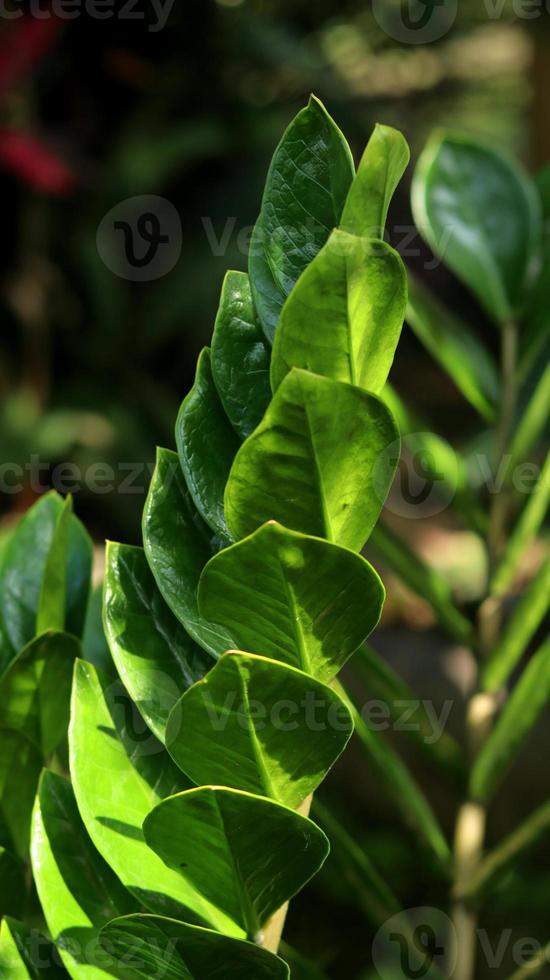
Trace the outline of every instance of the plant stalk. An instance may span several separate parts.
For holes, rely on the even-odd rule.
[[[453,980],[474,980],[477,939],[477,913],[474,902],[467,898],[468,884],[475,875],[483,856],[487,814],[485,805],[469,798],[460,807],[456,821],[454,848],[455,874],[455,901],[453,909],[453,922],[456,931],[458,958]],[[487,583],[485,597],[479,606],[476,646],[481,658],[487,659],[500,635],[502,616],[501,599],[492,594],[491,585],[495,570],[503,552],[509,503],[506,479],[504,485],[495,489],[490,503],[487,542]],[[514,426],[517,397],[517,325],[511,321],[503,326],[501,342],[502,399],[499,419],[495,434],[493,468],[496,479],[505,461]],[[478,669],[478,680],[467,705],[466,730],[470,767],[490,734],[498,703],[496,696],[480,690]]]

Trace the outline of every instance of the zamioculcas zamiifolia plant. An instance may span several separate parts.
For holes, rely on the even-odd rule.
[[[194,386],[180,407],[175,434],[176,451],[160,448],[143,515],[143,548],[108,543],[102,616],[112,662],[102,668],[79,656],[73,677],[68,770],[51,737],[43,751],[52,761],[41,775],[32,821],[32,868],[43,915],[58,958],[38,960],[27,925],[5,917],[0,934],[0,972],[16,979],[67,976],[86,979],[164,977],[179,980],[285,980],[321,976],[280,943],[288,903],[323,866],[331,844],[362,910],[378,932],[372,954],[381,980],[415,976],[474,980],[477,912],[506,873],[550,825],[547,803],[493,853],[483,854],[488,802],[550,695],[549,642],[535,653],[506,701],[503,691],[547,612],[550,559],[545,559],[508,619],[502,614],[520,561],[542,526],[549,498],[548,461],[526,505],[507,473],[497,494],[474,489],[468,479],[468,453],[459,458],[441,437],[420,423],[387,382],[404,318],[483,420],[477,444],[492,442],[491,472],[523,461],[539,444],[548,405],[549,374],[541,370],[530,401],[526,396],[547,329],[548,270],[541,242],[540,201],[534,184],[507,158],[476,141],[446,134],[434,135],[415,173],[413,203],[418,226],[434,250],[474,294],[501,331],[502,371],[479,336],[411,278],[409,294],[403,260],[384,240],[388,206],[409,159],[405,139],[393,129],[377,125],[355,174],[349,146],[323,106],[313,97],[288,128],[274,154],[250,248],[248,272],[227,273],[210,347],[200,354]],[[447,733],[429,740],[426,709],[365,641],[378,622],[385,597],[381,579],[360,551],[367,546],[430,604],[442,628],[479,661],[467,711],[468,744],[465,749]],[[454,923],[444,935],[433,933],[433,918],[400,915],[399,882],[390,882],[315,793],[355,729],[369,766],[416,843],[433,883],[432,905],[446,892]],[[487,545],[487,578],[474,616],[456,602],[448,581],[411,551],[380,515],[400,457],[398,419],[407,454],[420,458],[456,514]],[[337,677],[352,656],[351,667],[369,694],[383,700],[392,717],[404,702],[412,704],[410,733],[459,797],[454,850],[427,798],[396,749],[368,723]],[[49,609],[56,580],[53,571],[32,628],[76,630]],[[9,638],[10,609],[1,610],[12,654],[35,634]],[[41,710],[47,714],[50,689],[35,675]],[[12,718],[12,692],[4,689],[0,709]],[[26,567],[27,544],[9,545]],[[57,567],[53,544],[45,561],[50,571]],[[533,959],[529,976],[545,961]],[[55,716],[57,740],[64,720]]]

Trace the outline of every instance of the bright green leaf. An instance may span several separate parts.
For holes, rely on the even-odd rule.
[[[374,628],[379,620],[385,593],[379,577],[371,565],[355,553],[317,538],[308,537],[272,522],[263,526],[247,538],[216,555],[204,569],[199,586],[199,609],[206,618],[223,626],[231,636],[234,649],[259,649],[263,655],[299,668],[326,683],[330,682],[351,655]]]
[[[0,926],[0,977],[4,980],[61,980],[68,975],[59,963],[59,955],[52,943],[37,931],[10,917],[4,917]]]
[[[338,229],[333,231],[326,244],[302,274],[283,306],[274,343],[271,367],[271,381],[274,392],[292,367],[302,368],[320,375],[353,384],[378,394],[386,382],[405,316],[407,296],[407,282],[405,268],[399,255],[386,243],[358,237]]]
[[[226,639],[199,617],[197,605],[197,587],[203,567],[218,549],[216,540],[197,512],[185,483],[177,454],[168,450],[158,448],[157,461],[143,515],[143,537],[145,553],[152,572],[165,601],[193,639],[205,649],[215,655]]]
[[[68,972],[76,980],[106,980],[111,974],[105,963],[106,957],[98,942],[98,930],[113,917],[135,911],[136,903],[94,848],[80,817],[70,782],[46,769],[42,775],[33,816],[32,859],[35,882],[46,921]]]
[[[284,134],[275,152],[267,177],[260,214],[251,239],[249,259],[249,275],[256,310],[267,338],[272,343],[282,305],[302,272],[324,244],[333,228],[338,225],[354,173],[350,150],[342,134],[319,100],[312,96],[307,107],[300,111]]]
[[[153,733],[163,742],[168,715],[183,691],[205,674],[212,664],[212,658],[192,640],[166,604],[156,584],[142,549],[109,542],[107,546],[104,594],[104,623],[113,659],[124,686]]]
[[[145,840],[168,865],[177,870],[217,907],[225,911],[253,940],[275,912],[300,890],[319,869],[327,857],[329,846],[327,838],[312,821],[290,809],[267,799],[223,787],[202,787],[175,796],[160,803],[144,821]]]
[[[226,413],[238,435],[243,440],[257,427],[263,416],[271,398],[269,374],[270,352],[257,321],[248,277],[244,272],[230,271],[225,276],[212,342],[211,357],[212,374]]]
[[[160,800],[188,787],[160,744],[143,724],[119,683],[104,684],[91,664],[78,660],[75,671],[71,725],[69,734],[71,774],[78,807],[87,830],[97,849],[126,887],[133,892],[146,907],[158,913],[170,912],[209,923],[223,931],[234,931],[233,925],[176,873],[168,869],[145,843],[142,826],[145,817]]]
[[[355,387],[294,368],[280,386],[261,424],[238,452],[226,487],[225,504],[227,522],[235,538],[245,537],[268,520],[275,520],[287,527],[320,537],[358,551],[368,537],[379,514],[391,483],[399,455],[399,434],[388,409],[378,398]]]
[[[242,980],[246,977],[252,980],[289,980],[289,969],[282,960],[254,944],[227,937],[215,932],[163,917],[151,915],[135,915],[115,920],[104,928],[101,937],[109,954],[119,958],[119,972],[115,963],[112,967],[114,975],[124,980],[147,980],[156,975],[166,980],[222,980]]]
[[[72,635],[56,632],[48,632],[30,642],[12,662],[0,680],[0,728],[8,728],[22,733],[41,748],[45,758],[66,738],[69,719],[71,684],[75,659],[80,655],[80,642]]]
[[[390,202],[409,162],[410,152],[406,140],[400,132],[388,126],[377,124],[368,142],[347,197],[341,218],[340,225],[345,231],[370,238],[383,238]]]
[[[73,510],[71,497],[67,497],[64,501],[60,511],[47,557],[40,592],[36,623],[36,630],[37,634],[52,630],[63,631],[65,624],[65,617],[67,582],[67,558],[69,523]]]
[[[176,423],[176,440],[179,457],[186,483],[197,510],[208,525],[223,541],[230,538],[223,511],[223,494],[231,466],[240,443],[226,415],[212,377],[210,349],[204,349],[199,357],[194,385],[181,406]]]
[[[167,747],[180,768],[197,784],[225,785],[271,798],[296,809],[316,788],[343,750],[352,732],[351,718],[340,698],[329,688],[298,670],[266,658],[238,652],[231,652],[223,656],[207,676],[184,694],[170,716],[166,737]]]

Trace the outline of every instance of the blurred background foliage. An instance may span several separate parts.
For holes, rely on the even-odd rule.
[[[535,170],[550,157],[547,96],[550,79],[550,43],[545,14],[532,21],[515,17],[514,4],[461,0],[453,29],[437,42],[422,46],[399,44],[381,30],[369,2],[357,0],[176,0],[164,29],[152,32],[150,20],[32,17],[0,21],[0,193],[3,221],[0,292],[0,439],[2,462],[27,468],[21,493],[1,493],[1,513],[7,525],[43,489],[72,476],[62,465],[74,463],[82,474],[98,463],[114,470],[114,488],[92,493],[85,480],[75,492],[75,509],[99,543],[106,537],[138,543],[141,511],[156,444],[174,447],[173,425],[179,403],[192,383],[197,353],[210,338],[222,279],[227,268],[246,269],[247,234],[255,220],[269,159],[286,124],[314,90],[343,129],[358,159],[376,120],[399,127],[410,142],[414,161],[432,127],[441,125],[468,130],[509,148]],[[337,846],[321,878],[292,906],[287,937],[335,978],[370,980],[369,953],[373,933],[361,906],[361,888]],[[96,250],[96,230],[106,212],[121,200],[140,194],[160,194],[175,204],[184,227],[181,257],[171,272],[155,282],[131,283],[107,270]],[[412,906],[425,904],[424,881],[431,877],[374,786],[355,776],[365,762],[350,750],[328,786],[333,808],[344,816],[358,846],[376,855],[377,864]],[[412,685],[439,704],[448,696],[459,700],[467,680],[468,662],[435,631],[426,605],[395,587],[377,646]],[[479,435],[476,417],[408,330],[404,332],[392,379],[401,395],[458,446]],[[442,514],[438,522],[408,521],[415,549],[450,574],[457,589],[475,593],[482,578],[479,541]],[[486,909],[485,926],[509,919],[516,935],[546,937],[550,875],[534,862],[516,877],[513,901],[505,891]],[[446,269],[425,267],[429,256],[417,237],[407,243],[406,260],[494,345],[495,338],[479,310]],[[410,170],[393,205],[389,223],[391,242],[399,248],[412,221],[409,206]],[[531,774],[544,766],[537,743],[510,793],[528,804]],[[427,773],[428,790],[450,831],[454,796]],[[494,833],[499,836],[517,823],[512,799],[500,800]],[[131,494],[116,488],[137,463]],[[6,470],[3,480],[20,482]],[[450,726],[461,727],[455,711]]]

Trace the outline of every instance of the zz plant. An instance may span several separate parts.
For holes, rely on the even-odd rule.
[[[322,105],[313,97],[288,128],[274,154],[250,248],[248,274],[230,271],[224,280],[211,346],[200,354],[194,386],[180,408],[175,433],[177,452],[160,448],[143,515],[143,548],[108,543],[102,617],[111,657],[99,664],[77,646],[83,607],[66,534],[77,535],[69,506],[50,496],[37,506],[54,508],[60,529],[39,545],[29,545],[21,527],[3,554],[1,706],[3,727],[12,728],[30,689],[33,706],[24,735],[41,746],[41,776],[32,816],[30,862],[52,948],[33,945],[34,930],[16,920],[25,910],[6,909],[0,937],[0,974],[15,979],[66,976],[84,980],[166,978],[283,980],[290,976],[286,947],[279,951],[287,904],[324,864],[331,839],[375,928],[399,913],[402,904],[380,872],[314,794],[355,730],[373,770],[423,851],[437,889],[448,888],[458,946],[456,970],[447,935],[442,959],[419,963],[413,921],[401,928],[418,977],[473,979],[477,911],[510,864],[549,826],[547,803],[493,853],[483,855],[486,814],[491,796],[550,695],[549,649],[547,640],[530,661],[499,714],[504,689],[547,612],[550,560],[545,560],[508,620],[502,614],[521,557],[542,526],[548,502],[548,461],[535,491],[523,507],[508,475],[500,493],[474,492],[467,478],[467,456],[458,459],[439,435],[424,430],[387,382],[404,318],[483,419],[485,443],[494,429],[492,463],[495,473],[505,459],[522,462],[540,441],[548,404],[549,370],[539,370],[531,400],[522,400],[544,342],[548,288],[538,191],[514,163],[476,141],[437,133],[421,158],[414,180],[413,202],[417,224],[434,251],[472,291],[500,331],[502,371],[480,338],[406,273],[401,257],[384,241],[388,206],[408,162],[408,147],[398,131],[377,125],[356,172],[346,140]],[[385,592],[376,570],[360,553],[368,539],[369,548],[430,604],[443,629],[476,655],[480,670],[468,704],[468,751],[445,732],[436,743],[424,741],[425,711],[416,707],[417,738],[459,796],[454,852],[424,793],[395,749],[369,726],[337,678],[348,659],[368,691],[386,701],[390,712],[412,693],[365,642],[379,620]],[[398,419],[409,453],[422,453],[429,471],[449,493],[460,520],[487,542],[487,584],[474,615],[456,604],[448,583],[418,558],[380,517],[400,457]],[[43,587],[18,588],[21,612],[12,618],[9,568],[14,555],[26,576],[29,548],[40,547]],[[16,654],[35,635],[53,645],[16,687],[9,680]],[[74,661],[67,765],[63,750],[67,677],[59,687],[42,664]],[[15,810],[3,779],[2,814],[22,859],[29,832],[9,822]],[[388,944],[383,979],[403,976]],[[30,808],[38,770],[25,795]],[[299,963],[292,960],[292,977],[305,976]]]

